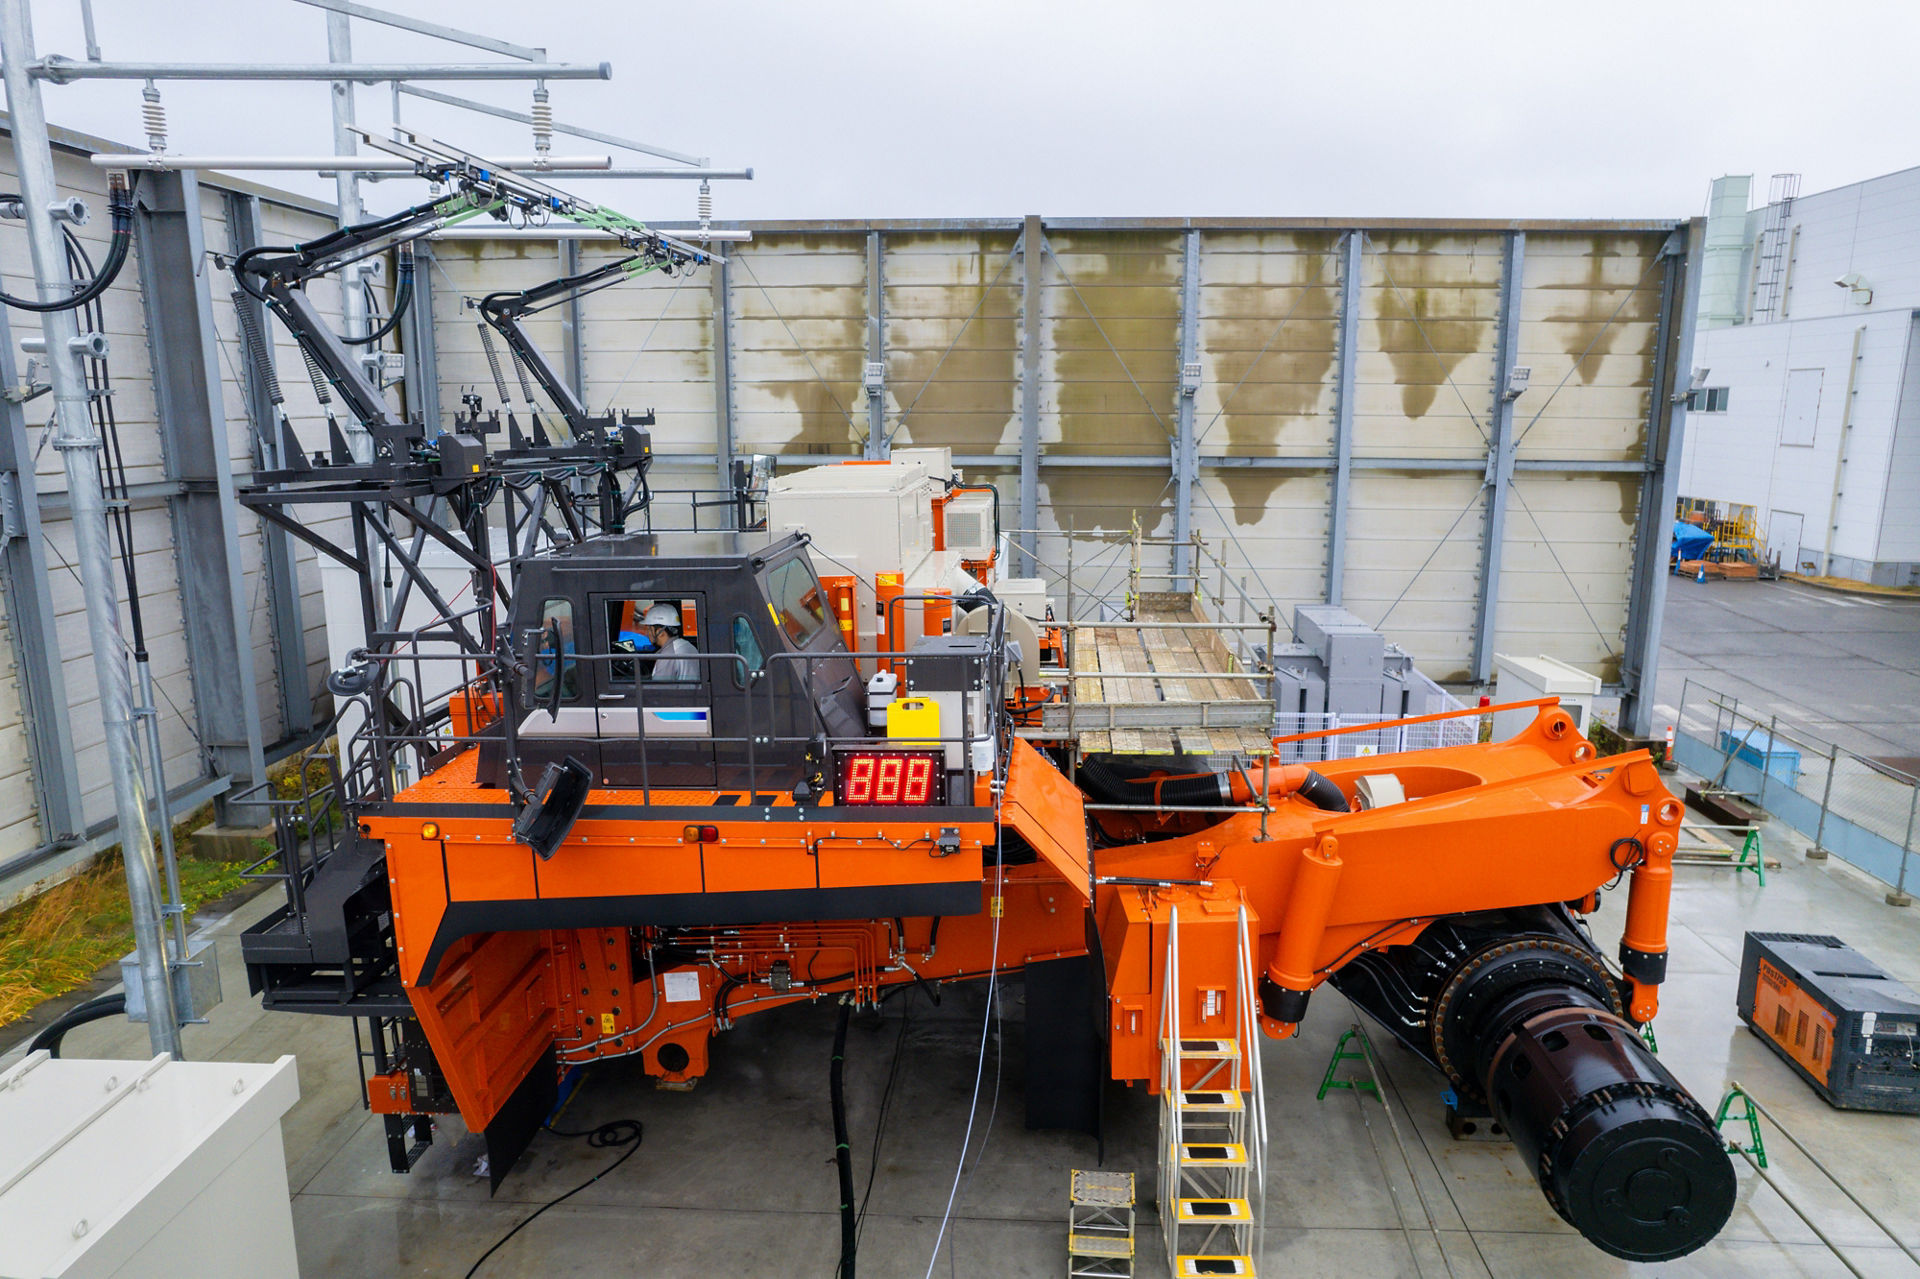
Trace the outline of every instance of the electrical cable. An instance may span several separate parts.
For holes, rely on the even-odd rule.
[[[398,277],[391,313],[383,323],[363,337],[357,338],[342,336],[339,341],[348,346],[360,346],[373,344],[393,333],[407,312],[413,297],[415,268],[412,253],[404,250],[399,255]],[[368,294],[372,293],[371,284],[364,284]]]
[[[911,1021],[911,1003],[903,1008],[900,1028],[897,1033],[890,1062],[888,1076],[876,1114],[874,1133],[869,1158],[869,1173],[857,1213],[856,1245],[863,1236],[867,1210],[875,1184],[881,1151],[902,1064],[904,1044]],[[934,1002],[938,1004],[938,997],[934,994]]]
[[[998,955],[1004,898],[1005,865],[1002,847],[1004,827],[996,825],[996,871],[991,910],[992,920],[987,1005],[982,1024],[979,1053],[967,1124],[952,1186],[924,1279],[931,1279],[958,1199],[977,1112],[981,1087],[983,1082],[989,1032],[993,1024],[998,992]],[[994,1104],[997,1109],[999,1082],[997,1069]]]
[[[830,1102],[835,1143],[835,1159],[840,1197],[841,1255],[837,1273],[838,1279],[854,1279],[858,1240],[858,1215],[853,1199],[852,1169],[844,1090],[844,1061],[847,1033],[853,1005],[849,997],[843,995],[838,1009],[830,1068]]]
[[[482,1254],[466,1273],[465,1279],[472,1279],[489,1258],[524,1228],[547,1211],[596,1183],[617,1169],[641,1147],[644,1126],[637,1120],[622,1119],[607,1122],[592,1129],[580,1131],[566,1131],[547,1126],[545,1130],[556,1136],[568,1138],[585,1138],[590,1148],[597,1149],[625,1148],[622,1154],[603,1170],[571,1190],[546,1203],[513,1227]]]
[[[40,302],[17,298],[0,291],[0,303],[29,312],[50,313],[77,309],[99,298],[114,281],[126,262],[131,244],[133,208],[130,192],[116,184],[109,192],[109,208],[112,219],[111,237],[107,256],[100,269],[72,297],[49,302]],[[0,196],[0,202],[23,203],[18,195]],[[63,226],[70,238],[72,232]]]
[[[67,1011],[39,1032],[29,1044],[28,1053],[46,1050],[53,1058],[58,1058],[64,1036],[77,1026],[125,1012],[125,993],[113,993],[83,1003]]]

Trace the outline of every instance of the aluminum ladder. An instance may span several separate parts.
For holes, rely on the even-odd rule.
[[[1262,1215],[1266,1185],[1266,1115],[1249,919],[1243,904],[1237,918],[1234,1036],[1225,1038],[1186,1037],[1182,1031],[1178,906],[1169,907],[1161,1034],[1161,1113],[1158,1181],[1161,1224],[1171,1274],[1179,1279],[1201,1276],[1257,1276],[1263,1238]]]

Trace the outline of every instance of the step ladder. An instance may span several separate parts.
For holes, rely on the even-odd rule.
[[[1069,1222],[1069,1279],[1130,1279],[1134,1272],[1135,1185],[1133,1173],[1078,1170],[1072,1171]]]
[[[1262,1240],[1261,1209],[1266,1195],[1266,1116],[1263,1079],[1258,1053],[1257,997],[1246,907],[1238,912],[1234,1036],[1225,1038],[1190,1036],[1182,1033],[1178,906],[1169,910],[1161,1033],[1161,1121],[1158,1184],[1162,1230],[1171,1273],[1179,1279],[1201,1276],[1256,1276]]]

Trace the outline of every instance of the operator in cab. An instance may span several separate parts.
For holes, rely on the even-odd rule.
[[[636,645],[636,652],[652,651],[661,655],[651,660],[647,679],[657,682],[689,682],[701,679],[700,663],[691,657],[699,652],[696,645],[682,634],[682,619],[679,607],[671,602],[658,602],[648,608],[639,623],[639,630],[646,643]]]

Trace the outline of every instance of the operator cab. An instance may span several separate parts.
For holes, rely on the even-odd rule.
[[[482,743],[478,780],[484,785],[505,785],[509,740],[517,741],[523,777],[536,778],[548,763],[572,757],[590,769],[599,786],[649,789],[786,791],[802,780],[809,741],[863,736],[864,689],[800,534],[771,539],[764,533],[711,532],[679,534],[628,534],[597,538],[519,562],[509,635],[526,673],[512,691],[511,730]]]

